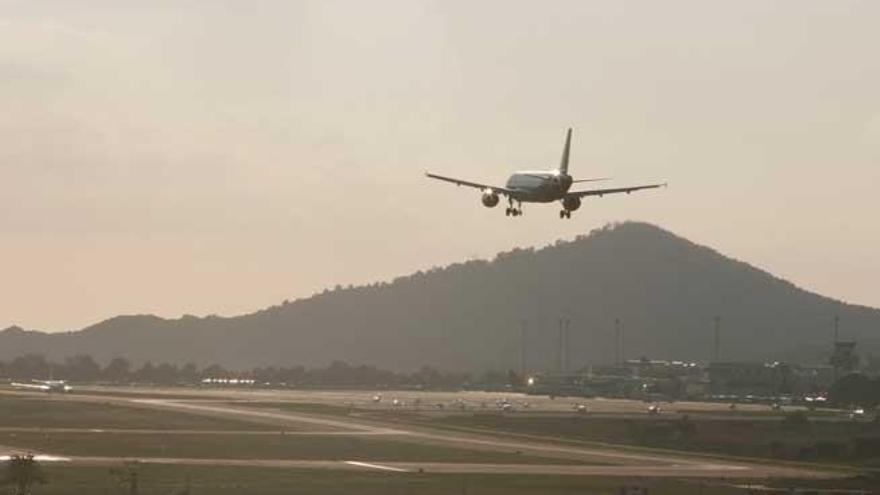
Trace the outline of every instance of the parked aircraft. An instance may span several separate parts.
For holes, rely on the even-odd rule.
[[[11,383],[12,388],[42,391],[49,393],[63,393],[68,392],[73,389],[64,380],[33,380],[27,383],[15,382]]]

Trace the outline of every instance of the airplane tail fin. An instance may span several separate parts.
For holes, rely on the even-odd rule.
[[[567,134],[564,148],[559,167],[559,173],[567,175],[568,173],[568,169],[572,129],[568,128]]]

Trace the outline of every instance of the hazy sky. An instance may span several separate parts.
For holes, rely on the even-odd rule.
[[[872,1],[509,1],[244,1],[0,0],[0,183],[4,195],[0,215],[0,323],[53,331],[75,329],[121,313],[235,315],[341,284],[369,282],[521,246],[541,246],[584,233],[607,222],[630,219],[652,222],[822,293],[856,303],[880,306],[880,192],[880,2]],[[581,177],[612,176],[618,185],[668,179],[669,189],[586,201],[571,221],[559,221],[556,206],[528,205],[518,220],[480,205],[478,192],[424,179],[424,170],[501,183],[512,169],[556,166],[566,126],[575,127],[570,172]]]

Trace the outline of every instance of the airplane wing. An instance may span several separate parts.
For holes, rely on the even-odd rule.
[[[513,191],[503,187],[489,185],[467,181],[449,177],[442,176],[430,173],[424,174],[429,178],[430,178],[452,183],[458,186],[466,186],[485,190],[488,189],[498,194],[511,195]]]
[[[617,188],[599,189],[570,192],[566,194],[566,197],[575,197],[580,198],[588,196],[602,196],[606,194],[626,193],[628,194],[635,191],[646,189],[650,189],[662,187],[666,187],[666,183],[661,184],[656,184],[637,186]]]

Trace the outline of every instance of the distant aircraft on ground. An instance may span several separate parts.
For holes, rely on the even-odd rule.
[[[667,184],[655,184],[616,188],[598,189],[570,192],[569,189],[574,183],[607,180],[608,179],[585,179],[575,180],[568,173],[569,154],[572,131],[569,127],[559,168],[551,171],[520,171],[512,174],[504,187],[483,184],[427,173],[427,177],[482,190],[482,204],[490,209],[498,204],[501,196],[505,196],[508,201],[506,216],[522,216],[521,204],[525,202],[546,203],[561,201],[562,208],[559,214],[559,218],[571,218],[571,213],[580,207],[582,198],[589,196],[602,196],[606,194],[625,193],[629,194],[634,191],[661,187]]]
[[[10,384],[14,388],[32,390],[43,391],[49,393],[63,393],[68,392],[72,389],[64,380],[33,380],[28,383],[14,382]]]

